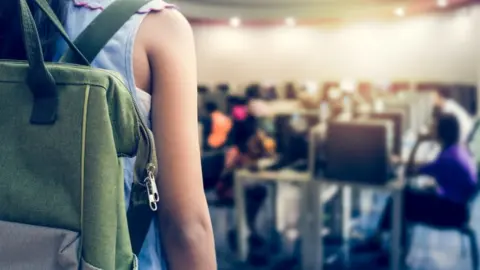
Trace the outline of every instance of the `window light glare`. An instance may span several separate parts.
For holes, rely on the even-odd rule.
[[[400,7],[400,8],[395,9],[395,15],[399,16],[397,17],[401,17],[405,16],[405,9]]]
[[[234,17],[230,19],[230,25],[233,27],[238,27],[241,25],[241,21],[240,18],[236,17]]]
[[[287,17],[285,20],[285,24],[288,26],[292,27],[296,25],[296,20],[292,17]]]
[[[437,0],[437,6],[443,8],[448,6],[448,0]]]

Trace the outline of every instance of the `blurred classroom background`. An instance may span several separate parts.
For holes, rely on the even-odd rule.
[[[476,193],[476,169],[480,152],[480,139],[477,134],[480,75],[480,2],[464,0],[231,0],[173,0],[191,21],[196,41],[199,80],[198,95],[199,128],[204,184],[210,207],[216,241],[219,269],[353,269],[357,270],[394,269],[442,269],[461,270],[478,269],[477,235],[480,231],[480,211]],[[371,243],[382,220],[389,219],[388,232],[381,235],[377,246]]]

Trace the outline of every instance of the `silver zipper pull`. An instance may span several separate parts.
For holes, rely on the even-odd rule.
[[[154,201],[158,203],[159,202],[159,198],[158,189],[156,184],[156,180],[154,175],[153,170],[151,171],[149,171],[149,178],[152,184],[151,186],[152,190],[152,194],[154,195]]]
[[[148,170],[148,175],[144,180],[144,182],[146,186],[148,195],[149,204],[152,211],[157,211],[158,207],[157,203],[159,202],[159,196],[154,174],[152,170]]]

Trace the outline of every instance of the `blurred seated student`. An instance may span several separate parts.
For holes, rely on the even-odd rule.
[[[456,116],[449,114],[440,114],[438,119],[436,135],[442,149],[434,162],[422,165],[414,165],[415,159],[414,155],[422,141],[417,142],[410,157],[406,172],[408,176],[423,175],[430,176],[435,180],[434,185],[415,190],[407,187],[404,192],[404,218],[402,236],[403,245],[407,243],[407,223],[416,223],[439,227],[460,225],[462,221],[467,219],[469,202],[474,198],[477,192],[477,170],[475,161],[465,145],[459,142],[461,129]],[[380,239],[381,233],[391,229],[392,201],[389,200],[380,222],[377,232],[366,244],[358,249],[366,248],[380,248]],[[404,255],[409,254],[406,249]]]
[[[292,82],[290,82],[286,84],[285,93],[285,99],[289,100],[293,100],[297,99],[297,90],[294,83]]]
[[[228,95],[230,91],[230,87],[229,84],[225,83],[222,83],[217,85],[217,91],[218,91],[226,95]]]
[[[222,166],[217,166],[216,169],[221,170],[221,173],[207,173],[210,175],[216,175],[219,177],[215,181],[219,197],[226,200],[233,200],[233,171],[236,169],[246,168],[255,169],[256,163],[260,158],[273,155],[276,147],[276,143],[262,131],[259,127],[257,119],[251,114],[247,105],[247,100],[243,99],[237,98],[232,106],[232,126],[228,136],[228,140],[231,144],[223,153],[223,162]],[[212,112],[215,104],[208,106]],[[209,156],[205,159],[211,159]],[[207,131],[209,135],[211,131]]]
[[[449,92],[444,90],[434,91],[434,102],[435,106],[434,111],[434,116],[446,113],[454,115],[459,123],[460,129],[460,133],[459,140],[463,143],[468,144],[468,139],[473,128],[474,124],[473,119],[463,107],[450,97]]]
[[[278,99],[278,95],[276,87],[273,85],[265,85],[262,89],[262,99],[266,100],[267,101],[272,101]]]
[[[233,146],[228,149],[226,156],[225,169],[226,172],[230,172],[235,169],[244,168],[256,169],[256,164],[258,160],[264,157],[271,156],[275,153],[276,143],[263,131],[259,120],[252,113],[247,104],[248,100],[247,99],[237,101],[232,110],[233,127],[230,136],[230,140]]]
[[[235,170],[244,168],[256,170],[258,160],[264,157],[268,157],[275,154],[276,143],[259,128],[257,119],[249,112],[248,107],[245,106],[247,101],[235,104],[232,109],[233,123],[233,127],[231,135],[232,146],[226,152],[224,162],[223,171],[216,187],[218,198],[222,201],[228,203],[233,204],[234,192],[234,179],[233,175]],[[267,191],[264,185],[251,184],[245,187],[245,196],[247,225],[250,232],[249,242],[250,248],[249,261],[254,262],[260,260],[267,255],[258,250],[266,243],[259,234],[255,225],[258,214],[267,196]],[[234,229],[229,231],[229,240],[234,249],[236,237]]]
[[[360,84],[357,91],[358,95],[362,101],[362,102],[367,103],[373,103],[375,99],[375,94],[374,87],[370,84],[366,83],[364,84]]]
[[[337,88],[330,88],[326,93],[325,100],[329,105],[330,108],[331,118],[334,119],[340,116],[345,113],[348,113],[348,108],[346,108],[346,101],[350,101],[350,99],[341,89]]]
[[[232,144],[224,151],[212,152],[202,155],[202,162],[204,185],[204,189],[216,188],[220,198],[226,200],[233,200],[233,179],[231,179],[231,172],[238,167],[238,163],[241,158],[242,153],[247,153],[247,147],[249,139],[254,136],[256,129],[256,120],[248,114],[248,108],[244,99],[238,98],[234,98],[232,102],[232,129],[229,135],[229,140]],[[204,126],[204,133],[207,138],[211,132],[211,118],[207,118],[203,120]],[[210,105],[212,110],[214,105]]]
[[[298,94],[297,97],[301,104],[302,108],[309,110],[310,109],[315,110],[320,108],[321,98],[322,98],[320,90],[316,84],[311,82],[305,82],[302,86],[301,90]]]
[[[261,88],[260,84],[252,84],[247,87],[246,92],[246,99],[249,111],[249,112],[253,117],[257,117],[257,118],[266,116],[270,115],[271,112],[269,107],[267,103],[262,98]]]
[[[232,128],[232,120],[226,115],[219,111],[217,105],[213,102],[207,102],[206,107],[207,115],[202,122],[204,130],[204,137],[206,141],[205,149],[212,150],[218,149],[224,147],[226,143]]]
[[[246,91],[246,102],[248,110],[248,113],[251,118],[254,118],[258,129],[262,129],[270,136],[272,136],[274,131],[273,123],[271,120],[271,118],[275,112],[274,112],[272,108],[267,101],[263,98],[262,93],[262,87],[258,84],[251,84]]]
[[[234,185],[233,170],[245,168],[252,170],[258,170],[257,163],[259,159],[271,156],[275,151],[276,143],[266,135],[266,133],[260,130],[256,130],[248,137],[234,139],[234,145],[227,154],[224,173],[217,187],[217,193],[221,199],[233,201],[234,194],[233,190]],[[263,205],[267,197],[267,187],[263,184],[249,184],[245,186],[245,203],[246,221],[249,232],[248,244],[249,246],[248,262],[254,265],[264,265],[269,254],[266,240],[261,236],[256,225],[258,216]],[[235,229],[231,229],[228,236],[232,248],[235,249],[236,233]]]
[[[199,95],[203,95],[208,93],[209,92],[210,92],[209,88],[207,86],[203,85],[198,85],[197,88],[197,92]]]
[[[209,92],[209,90],[207,86],[205,86],[199,85],[197,88],[198,97],[197,98],[198,118],[201,119],[205,118],[207,115],[207,113],[205,107],[205,102],[206,98],[205,97]]]
[[[308,156],[309,124],[304,115],[298,114],[293,114],[289,119],[287,124],[281,132],[281,140],[283,141],[281,155],[275,164],[268,167],[268,170],[272,170],[276,171],[288,167],[292,169],[297,169],[290,167],[298,162],[302,163],[298,169],[302,170],[306,169],[305,166]]]

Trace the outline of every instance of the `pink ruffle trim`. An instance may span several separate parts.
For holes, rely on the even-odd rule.
[[[169,4],[161,0],[155,0],[145,4],[146,5],[139,9],[137,13],[141,14],[145,14],[154,11],[160,11],[167,8],[176,8],[176,6],[171,4]],[[104,10],[105,6],[111,2],[114,2],[111,0],[99,0],[95,1],[81,0],[73,0],[75,6],[78,7],[83,7],[88,8],[92,10]]]
[[[92,10],[103,10],[104,8],[104,7],[97,3],[85,2],[81,0],[73,0],[75,6],[78,7],[83,7],[88,8]]]

